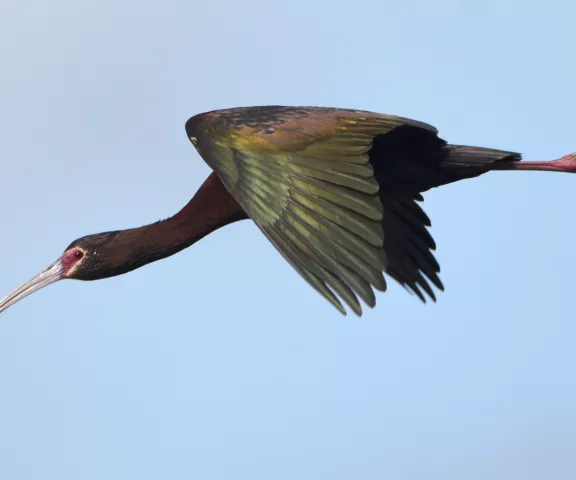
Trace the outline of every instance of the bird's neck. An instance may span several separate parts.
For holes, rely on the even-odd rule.
[[[119,232],[111,246],[114,252],[111,256],[115,257],[112,262],[119,270],[113,274],[124,273],[144,265],[170,256],[192,245],[214,231],[228,224],[247,218],[246,214],[226,189],[217,175],[213,172],[203,184],[191,200],[180,211],[170,218],[145,226]],[[130,252],[129,258],[121,255],[126,252]]]
[[[153,242],[160,242],[160,245],[185,248],[195,243],[217,229],[248,217],[243,210],[225,187],[220,178],[213,172],[205,181],[191,200],[175,215],[165,220],[152,225],[150,231]]]

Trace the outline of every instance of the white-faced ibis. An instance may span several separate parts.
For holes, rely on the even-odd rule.
[[[435,243],[427,229],[431,222],[418,203],[423,201],[422,192],[449,183],[478,176],[492,170],[523,170],[576,172],[576,154],[545,162],[522,162],[520,153],[484,148],[449,144],[437,136],[437,130],[428,124],[401,117],[356,110],[309,107],[264,106],[221,110],[196,115],[188,120],[185,127],[188,138],[209,166],[214,170],[188,204],[171,218],[138,228],[88,235],[72,242],[57,261],[0,301],[0,312],[32,293],[60,279],[95,280],[120,275],[183,250],[217,229],[240,220],[250,218],[303,278],[341,312],[346,313],[338,296],[358,315],[362,314],[358,296],[371,308],[375,305],[374,290],[386,290],[384,273],[426,301],[426,296],[436,300],[432,285],[444,290],[438,275],[440,268],[433,254]]]

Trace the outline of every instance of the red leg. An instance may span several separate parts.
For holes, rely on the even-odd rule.
[[[529,161],[498,163],[493,164],[491,170],[513,170],[536,171],[552,171],[570,173],[576,173],[576,152],[551,161]]]

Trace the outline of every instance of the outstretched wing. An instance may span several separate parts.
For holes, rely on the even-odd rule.
[[[286,259],[314,288],[342,312],[346,313],[336,294],[359,316],[362,312],[358,297],[372,307],[376,304],[373,288],[383,291],[387,288],[383,273],[388,264],[384,249],[383,208],[378,194],[379,190],[368,156],[374,137],[406,124],[435,130],[428,125],[398,117],[358,111],[334,109],[278,107],[254,107],[212,112],[194,117],[185,125],[188,135],[204,159],[219,175],[232,195]]]

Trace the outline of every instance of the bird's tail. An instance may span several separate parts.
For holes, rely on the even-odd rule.
[[[442,162],[442,166],[450,168],[477,168],[490,170],[495,163],[506,162],[517,162],[521,160],[521,154],[514,152],[500,150],[487,148],[457,145],[446,145],[447,153]]]
[[[476,177],[485,173],[491,170],[501,169],[507,164],[513,164],[521,161],[521,154],[514,152],[487,148],[458,145],[445,145],[446,152],[440,166],[452,178],[448,183],[462,179]]]

